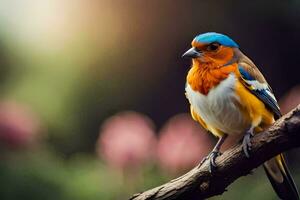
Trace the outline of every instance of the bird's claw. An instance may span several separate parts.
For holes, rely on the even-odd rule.
[[[243,138],[242,144],[243,148],[243,151],[246,157],[249,158],[250,158],[250,152],[252,148],[251,139],[253,136],[252,130],[251,132],[249,129],[249,132],[248,130]]]
[[[200,166],[207,160],[209,160],[209,172],[212,173],[214,172],[217,167],[217,165],[215,161],[216,157],[220,156],[222,154],[219,151],[215,150],[213,150],[213,151],[209,153],[209,155],[202,159],[201,163],[200,161]]]

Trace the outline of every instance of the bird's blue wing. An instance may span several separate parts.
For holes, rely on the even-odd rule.
[[[277,118],[281,117],[281,114],[279,106],[270,86],[268,84],[265,80],[263,76],[258,69],[258,68],[251,66],[243,64],[242,66],[241,63],[238,67],[241,75],[242,80],[245,86],[258,98],[262,101],[263,101],[266,106],[275,114]]]

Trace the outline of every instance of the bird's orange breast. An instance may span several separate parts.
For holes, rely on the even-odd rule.
[[[208,65],[210,64],[201,64],[201,66],[197,63],[193,63],[193,67],[190,70],[187,76],[187,81],[188,83],[194,91],[197,91],[205,95],[207,95],[211,89],[218,85],[221,81],[227,78],[229,74],[233,72],[235,73],[237,69],[237,65],[235,62],[234,64],[221,67],[213,67]]]

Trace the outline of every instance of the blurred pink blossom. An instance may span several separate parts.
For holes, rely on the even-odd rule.
[[[40,124],[38,119],[36,115],[32,112],[25,106],[18,104],[14,102],[0,102],[0,140],[1,144],[7,147],[15,148],[26,147],[33,144],[36,140],[40,129]]]
[[[131,168],[135,169],[139,167],[144,163],[148,161],[153,157],[156,145],[156,140],[153,123],[149,118],[141,114],[133,112],[122,112],[106,120],[102,126],[99,137],[98,142],[97,151],[100,156],[103,157],[108,164],[119,169],[126,169]]]
[[[171,118],[167,123],[161,130],[158,144],[157,153],[159,163],[161,167],[167,171],[174,173],[181,172],[182,170],[186,170],[194,166],[200,162],[202,158],[208,154],[212,148],[212,143],[209,136],[207,132],[202,129],[199,124],[192,120],[191,116],[184,114],[180,114]]]
[[[300,85],[299,85],[297,86],[296,86],[291,89],[281,98],[279,102],[282,114],[285,114],[291,110],[299,104],[300,104]]]

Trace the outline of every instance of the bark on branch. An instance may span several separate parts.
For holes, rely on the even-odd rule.
[[[204,199],[213,196],[222,194],[226,189],[227,186],[240,177],[249,174],[252,170],[271,158],[287,150],[300,146],[300,104],[290,112],[275,122],[274,125],[267,130],[259,134],[255,135],[252,139],[252,149],[250,158],[246,158],[242,150],[241,144],[238,144],[232,148],[226,151],[220,156],[216,160],[218,167],[216,171],[211,175],[208,170],[208,162],[203,163],[201,166],[197,166],[186,174],[167,183],[144,192],[133,195],[130,199],[133,200],[158,200],[181,199]]]

